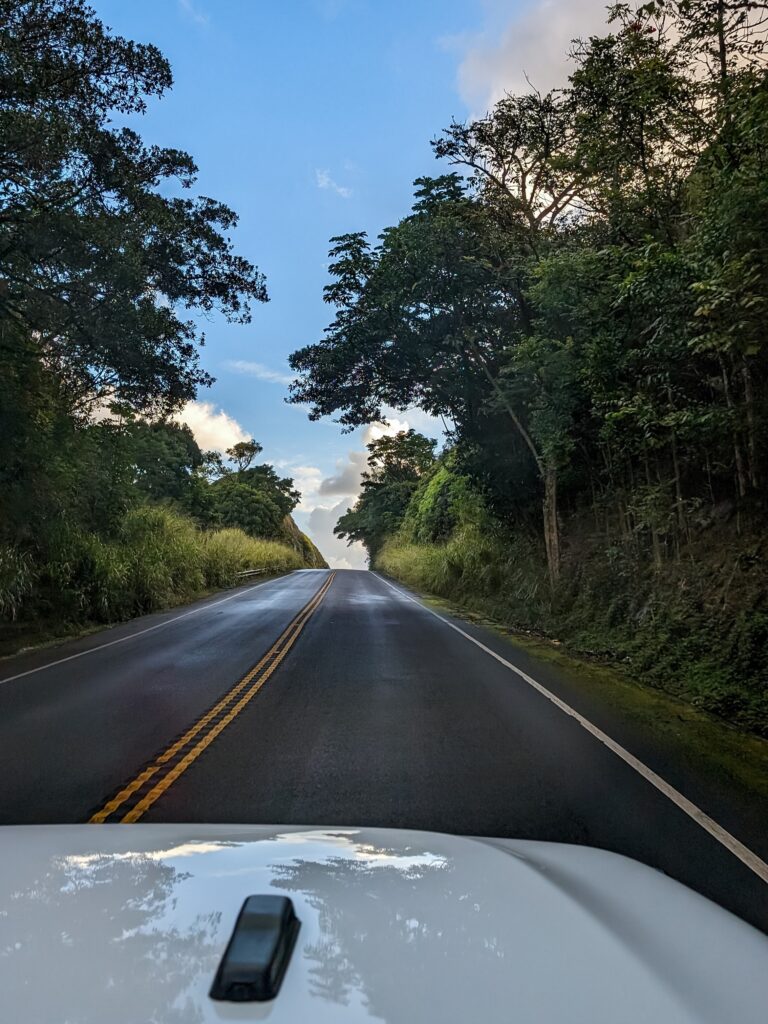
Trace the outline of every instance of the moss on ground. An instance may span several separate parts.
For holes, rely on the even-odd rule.
[[[424,595],[425,603],[436,610],[490,629],[509,643],[537,659],[551,664],[576,687],[657,736],[670,737],[684,759],[692,763],[704,763],[721,778],[729,778],[743,790],[768,801],[768,741],[668,693],[633,678],[616,666],[586,659],[575,654],[564,644],[512,629],[495,619],[466,607],[431,595]]]

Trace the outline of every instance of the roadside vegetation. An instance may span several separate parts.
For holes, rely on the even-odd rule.
[[[450,125],[432,144],[449,173],[418,179],[411,213],[372,242],[361,232],[333,238],[327,299],[336,313],[322,340],[293,353],[294,401],[311,403],[314,418],[335,413],[349,429],[382,417],[384,408],[418,406],[450,424],[448,445],[438,459],[427,440],[411,433],[370,448],[369,472],[359,501],[339,522],[339,534],[366,543],[373,565],[416,587],[456,600],[505,622],[557,638],[579,650],[624,661],[640,676],[752,730],[768,735],[768,595],[767,551],[768,359],[768,78],[766,74],[766,6],[742,0],[658,0],[612,6],[605,35],[574,42],[572,75],[563,91],[506,96],[485,118]]]
[[[200,449],[190,431],[174,415],[212,379],[198,364],[204,318],[217,313],[233,323],[248,323],[253,303],[267,300],[264,278],[248,259],[234,252],[229,236],[238,218],[224,203],[194,193],[196,167],[190,154],[144,143],[133,127],[149,102],[160,98],[173,82],[169,64],[156,48],[112,35],[81,0],[0,0],[0,640],[79,623],[108,622],[186,600],[210,588],[231,585],[245,568],[277,571],[325,563],[289,517],[299,498],[291,480],[278,477],[271,465],[255,463],[262,448],[254,441],[238,443],[223,457]]]

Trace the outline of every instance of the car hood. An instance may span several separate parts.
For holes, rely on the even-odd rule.
[[[763,1021],[768,1000],[768,938],[669,878],[623,857],[587,848],[537,842],[472,839],[430,833],[376,829],[139,825],[4,827],[0,832],[0,987],[4,1020],[34,1024],[200,1024],[211,1021],[330,1022],[518,1022],[608,1024],[641,1022]],[[272,1003],[215,1003],[207,993],[245,897],[262,893],[285,894],[293,900],[302,927],[280,993]]]

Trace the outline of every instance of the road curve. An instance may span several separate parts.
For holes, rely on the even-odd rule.
[[[6,661],[0,667],[0,822],[163,821],[384,826],[591,844],[635,857],[694,887],[768,932],[768,887],[759,874],[768,859],[767,807],[757,805],[726,780],[703,777],[665,741],[597,704],[556,671],[476,626],[438,616],[372,572],[308,570],[123,625],[91,637]],[[703,823],[683,807],[687,802],[702,814]]]

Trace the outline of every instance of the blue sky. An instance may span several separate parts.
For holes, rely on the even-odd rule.
[[[157,45],[172,63],[174,90],[152,105],[137,127],[147,141],[186,149],[201,169],[196,190],[230,204],[240,216],[235,246],[265,273],[271,302],[256,307],[250,326],[229,325],[215,317],[206,325],[207,343],[201,361],[218,381],[185,416],[206,447],[252,435],[264,445],[266,458],[295,479],[306,496],[296,517],[334,564],[364,565],[362,550],[347,550],[330,535],[334,520],[354,499],[362,463],[363,431],[345,436],[331,420],[310,423],[304,410],[284,404],[288,353],[319,338],[333,313],[322,301],[330,236],[361,229],[373,236],[408,212],[413,178],[439,171],[428,141],[453,119],[483,111],[506,88],[517,88],[524,70],[557,77],[565,41],[579,30],[575,16],[602,6],[594,0],[517,0],[277,0],[91,0],[99,16],[119,34]],[[435,435],[435,425],[413,411],[399,419]],[[557,13],[566,23],[551,33],[546,26]]]

